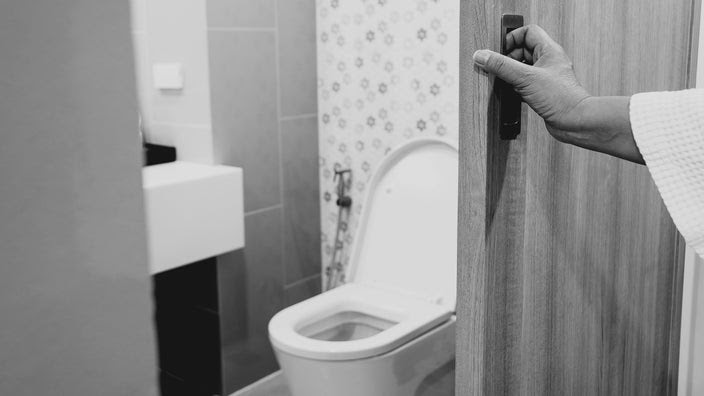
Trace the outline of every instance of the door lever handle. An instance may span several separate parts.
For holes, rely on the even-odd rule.
[[[502,80],[498,79],[495,82],[498,86],[499,118],[499,135],[501,140],[515,140],[520,133],[521,127],[521,106],[522,102],[521,98],[510,85]],[[506,37],[508,33],[524,25],[524,19],[522,15],[503,14],[501,20],[501,54],[508,55]]]

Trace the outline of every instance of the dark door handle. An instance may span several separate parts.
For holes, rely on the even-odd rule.
[[[522,101],[519,95],[515,92],[511,86],[502,80],[497,79],[495,83],[499,84],[498,91],[499,113],[499,135],[502,140],[515,140],[520,133],[521,125],[521,105]],[[503,14],[501,20],[501,54],[508,55],[506,39],[506,35],[513,30],[524,25],[524,19],[522,15]]]

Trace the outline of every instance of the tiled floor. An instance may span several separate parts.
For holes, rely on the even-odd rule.
[[[231,395],[232,396],[291,396],[283,376],[280,371],[279,371]]]
[[[442,367],[423,381],[413,396],[450,396],[455,394],[454,389],[454,361]],[[235,393],[230,396],[291,396],[283,376],[279,371]]]

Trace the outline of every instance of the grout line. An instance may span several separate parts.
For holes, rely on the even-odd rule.
[[[281,208],[284,206],[282,204],[278,204],[276,205],[275,205],[250,211],[249,212],[245,212],[245,217],[247,216],[259,214],[268,211]]]
[[[268,28],[244,27],[207,27],[207,31],[224,32],[276,32],[276,27]]]
[[[285,121],[303,119],[317,117],[318,113],[307,113],[309,114],[304,114],[289,116],[284,116],[280,117],[281,121]]]
[[[293,287],[311,280],[317,277],[321,277],[321,273],[316,273],[316,274],[303,278],[288,284],[284,285],[284,289],[291,287]]]
[[[323,102],[321,99],[321,90],[318,85],[320,74],[319,70],[321,69],[319,65],[322,51],[319,51],[320,43],[318,42],[322,28],[322,23],[319,23],[320,16],[317,5],[314,19],[315,27],[315,40],[316,50],[314,63],[316,75],[315,81],[316,87],[316,114],[321,115],[320,107]],[[324,206],[320,200],[320,193],[323,188],[322,175],[323,170],[318,166],[318,177],[319,199],[318,210],[320,214],[319,229],[319,237],[321,237],[326,227],[324,213]],[[321,291],[325,291],[326,285],[326,281],[325,270],[326,266],[325,259],[325,245],[320,239],[318,245],[319,247],[318,252],[320,259]],[[318,153],[318,162],[321,155],[321,146],[323,141],[322,137],[325,130],[321,118],[317,118],[316,122],[317,138],[318,145],[317,149]]]
[[[281,213],[281,227],[280,231],[281,243],[280,250],[281,256],[280,269],[283,283],[285,284],[287,277],[286,264],[285,239],[285,219],[284,182],[282,146],[282,127],[281,129],[282,113],[281,87],[280,56],[279,11],[279,1],[275,0],[274,5],[274,24],[275,28],[274,32],[275,48],[275,72],[276,92],[277,126],[278,147],[279,177],[280,201],[282,206]]]

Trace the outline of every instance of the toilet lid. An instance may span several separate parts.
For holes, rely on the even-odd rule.
[[[458,150],[454,143],[440,139],[425,138],[408,141],[391,152],[382,160],[369,185],[362,208],[362,212],[352,248],[352,254],[347,276],[350,281],[373,285],[414,295],[446,307],[451,311],[455,311],[456,298],[458,187]]]

